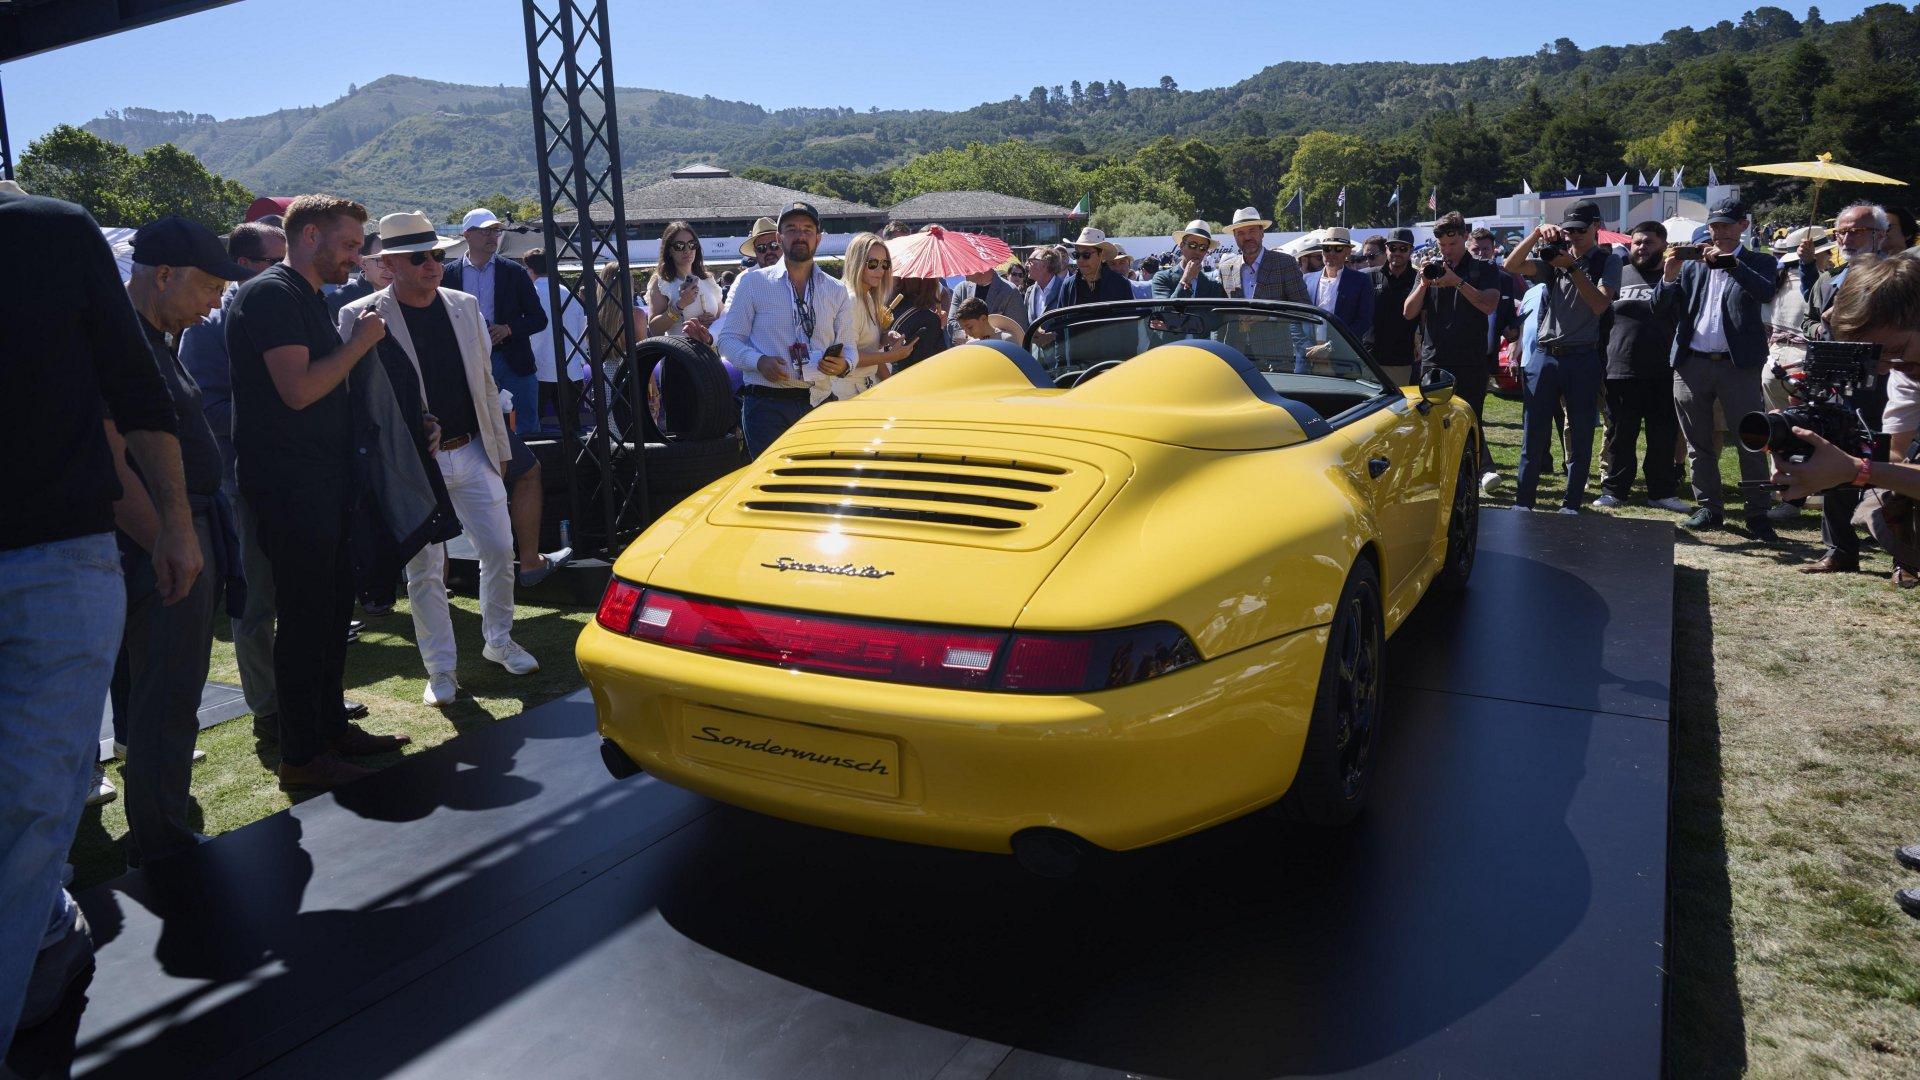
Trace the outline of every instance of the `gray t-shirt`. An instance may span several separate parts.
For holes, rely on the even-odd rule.
[[[1569,273],[1557,270],[1535,259],[1535,281],[1545,280],[1547,288],[1543,298],[1539,339],[1540,346],[1598,346],[1602,319],[1608,309],[1595,313],[1581,296]],[[1619,295],[1622,263],[1610,245],[1598,244],[1580,260],[1580,267],[1592,282]]]

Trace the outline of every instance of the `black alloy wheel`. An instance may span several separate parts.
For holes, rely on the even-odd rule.
[[[1338,754],[1338,774],[1342,799],[1353,800],[1362,793],[1371,768],[1381,700],[1383,637],[1378,606],[1370,596],[1354,595],[1343,605],[1329,648],[1335,652],[1334,691],[1335,744]]]
[[[1350,824],[1364,809],[1378,755],[1383,718],[1384,672],[1384,627],[1378,572],[1369,558],[1356,560],[1335,606],[1301,755],[1292,783],[1272,809],[1276,817],[1332,827]]]
[[[1470,439],[1464,450],[1451,503],[1447,528],[1447,543],[1442,567],[1434,582],[1435,589],[1454,591],[1464,588],[1472,572],[1477,551],[1479,503],[1477,467],[1477,445]]]

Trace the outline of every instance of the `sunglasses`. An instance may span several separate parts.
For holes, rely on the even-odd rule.
[[[780,242],[777,241],[764,244],[755,244],[753,250],[758,254],[763,254],[780,251],[782,247]]]
[[[429,259],[437,263],[445,263],[447,256],[445,250],[434,250],[432,251],[414,252],[409,254],[409,260],[414,267],[422,266]]]
[[[865,259],[865,268],[870,271],[875,270],[891,270],[891,265],[890,261],[873,258]]]
[[[674,241],[669,244],[670,251],[678,252],[693,251],[698,249],[699,245],[697,241]]]
[[[1395,252],[1406,253],[1411,251],[1411,245],[1397,244],[1390,244],[1386,247],[1388,252]]]
[[[1075,251],[1073,258],[1077,261],[1084,261],[1096,259],[1099,255],[1098,250],[1080,249]]]
[[[1570,235],[1584,235],[1589,231],[1587,227],[1583,226],[1563,226],[1562,231]]]
[[[1192,250],[1206,250],[1211,246],[1208,242],[1197,239],[1189,239],[1183,241],[1181,247]]]

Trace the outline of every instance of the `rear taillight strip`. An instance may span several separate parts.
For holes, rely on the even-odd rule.
[[[1199,653],[1185,633],[1168,622],[1092,633],[1022,633],[828,616],[690,597],[613,579],[597,614],[597,623],[615,633],[679,649],[822,674],[946,688],[1029,693],[1076,694],[1121,687],[1175,671],[1200,661]]]

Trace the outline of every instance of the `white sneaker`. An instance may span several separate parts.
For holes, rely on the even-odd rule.
[[[1565,506],[1561,506],[1554,512],[1560,515],[1571,516],[1577,516],[1579,512],[1576,508]]]
[[[96,764],[94,770],[89,792],[84,804],[89,807],[98,806],[114,800],[117,796],[117,788],[106,778],[104,766]]]
[[[431,673],[423,695],[423,703],[432,706],[443,707],[453,704],[457,698],[458,688],[454,676],[449,672]]]
[[[1486,471],[1480,479],[1480,491],[1483,496],[1490,496],[1499,490],[1502,485],[1502,477],[1496,471]]]
[[[204,760],[207,756],[205,751],[195,748],[190,759],[194,763],[198,763]]]
[[[1690,504],[1674,495],[1656,500],[1649,500],[1648,505],[1654,507],[1678,513],[1690,513],[1693,508]]]
[[[515,642],[509,640],[503,647],[497,648],[489,644],[483,648],[483,658],[501,665],[512,674],[525,675],[539,671],[539,664],[535,658]]]
[[[1801,507],[1788,503],[1783,502],[1770,507],[1766,513],[1767,519],[1778,522],[1793,521],[1801,515]]]
[[[1624,505],[1624,501],[1608,493],[1599,496],[1594,500],[1592,505],[1603,508],[1615,508]]]

